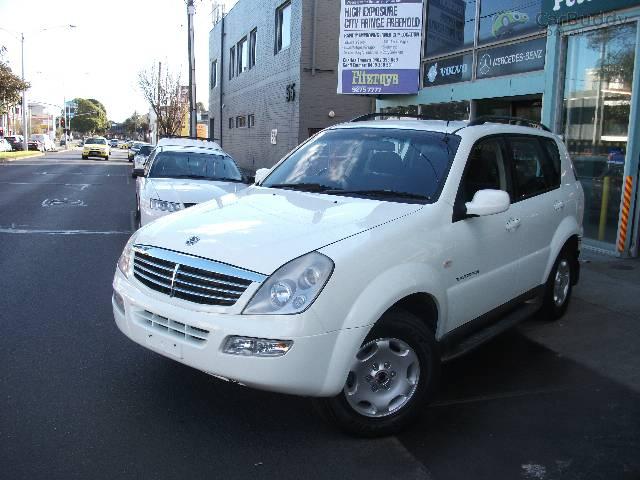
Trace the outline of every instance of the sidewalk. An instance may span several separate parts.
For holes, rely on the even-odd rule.
[[[640,259],[623,259],[607,256],[584,249],[581,255],[581,281],[575,288],[567,314],[556,323],[548,323],[536,318],[525,322],[518,328],[528,337],[562,355],[589,367],[603,375],[640,392]]]

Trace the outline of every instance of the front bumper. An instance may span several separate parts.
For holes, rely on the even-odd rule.
[[[342,389],[348,372],[348,365],[362,340],[362,329],[348,329],[317,334],[305,334],[305,330],[309,332],[321,331],[317,317],[311,309],[299,315],[245,315],[192,310],[183,307],[180,300],[166,296],[166,301],[161,299],[161,295],[134,281],[130,281],[117,268],[113,284],[114,290],[123,298],[123,310],[112,297],[113,314],[118,328],[133,341],[167,357],[215,376],[251,387],[278,392],[308,396],[333,396]],[[231,335],[294,341],[291,349],[282,357],[262,357],[233,355],[222,352],[226,338]],[[150,321],[154,314],[160,317],[160,326]],[[242,296],[238,302],[247,302]],[[189,331],[195,332],[193,336],[188,335]]]

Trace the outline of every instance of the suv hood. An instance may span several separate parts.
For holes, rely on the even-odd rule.
[[[230,194],[192,208],[163,217],[145,226],[136,239],[135,243],[156,246],[218,261],[268,275],[290,260],[309,252],[416,211],[422,208],[423,204],[408,204],[260,187],[251,187],[237,194]],[[184,243],[194,235],[200,240],[190,247]]]
[[[230,182],[207,180],[183,179],[159,178],[147,179],[145,183],[146,196],[150,198],[158,198],[166,201],[180,203],[195,203],[197,204],[218,198],[229,193],[234,193],[246,188],[247,184],[236,182]]]

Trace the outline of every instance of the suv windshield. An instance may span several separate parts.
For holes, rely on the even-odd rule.
[[[90,138],[85,141],[85,144],[100,144],[104,145],[106,144],[106,140],[102,138]]]
[[[345,128],[325,131],[295,151],[276,168],[261,185],[266,187],[295,189],[341,195],[376,197],[392,200],[404,201],[411,199],[422,201],[436,201],[460,141],[460,137],[439,132],[398,129],[362,128]]]
[[[210,180],[242,181],[242,176],[234,162],[231,158],[223,154],[204,153],[183,151],[164,151],[158,153],[154,159],[153,164],[149,173],[149,177],[156,178],[200,178]]]

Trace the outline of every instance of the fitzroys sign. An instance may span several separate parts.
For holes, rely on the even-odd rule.
[[[410,94],[417,93],[419,86],[420,56],[422,24],[422,0],[417,0],[342,0],[337,93],[347,94]]]

